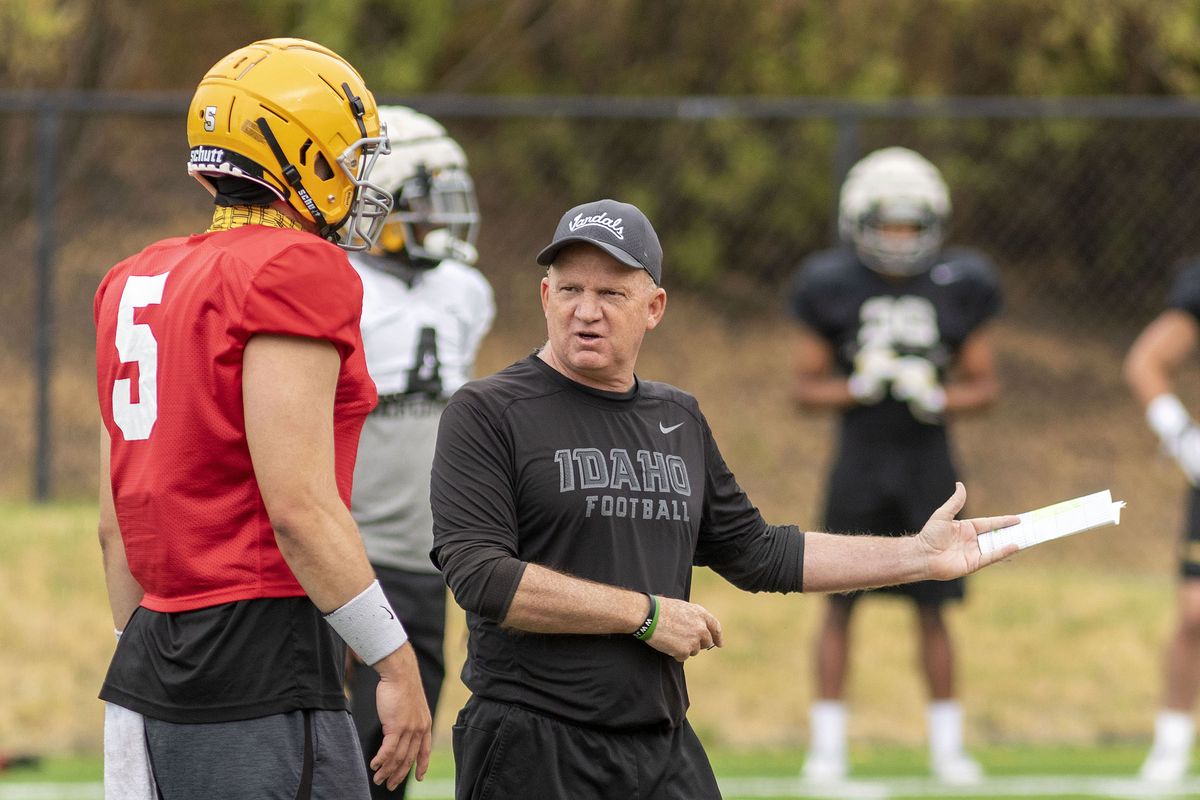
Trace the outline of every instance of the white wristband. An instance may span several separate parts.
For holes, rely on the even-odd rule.
[[[1171,393],[1163,393],[1154,398],[1146,407],[1146,420],[1153,431],[1165,442],[1171,442],[1178,438],[1191,424],[1190,416],[1177,396]]]
[[[350,648],[368,665],[372,665],[389,655],[407,642],[408,636],[403,626],[395,614],[377,579],[357,596],[339,608],[324,617]]]
[[[119,642],[124,631],[121,629],[114,628],[114,635],[117,642]]]

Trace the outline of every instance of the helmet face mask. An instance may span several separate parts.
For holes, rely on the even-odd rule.
[[[475,247],[480,218],[474,185],[467,168],[467,159],[461,148],[435,120],[406,107],[392,106],[379,109],[387,128],[391,154],[381,160],[378,183],[392,193],[394,205],[380,240],[380,248],[384,253],[402,256],[415,267],[430,267],[449,257],[472,265],[478,257]]]
[[[473,181],[465,170],[454,168],[440,170],[435,174],[431,174],[421,165],[416,176],[405,181],[396,197],[391,218],[405,227],[404,241],[407,253],[413,260],[438,261],[450,257],[472,263],[475,259],[474,245],[479,225],[479,215]]]
[[[905,148],[891,147],[871,153],[851,169],[843,185],[839,205],[839,227],[844,238],[853,245],[859,256],[868,267],[886,276],[901,277],[917,275],[929,269],[943,244],[945,227],[950,211],[949,193],[938,169],[918,154]]]
[[[337,158],[337,163],[355,188],[355,196],[350,208],[349,215],[343,227],[345,235],[337,244],[349,251],[370,250],[378,240],[392,207],[392,196],[383,188],[369,180],[380,157],[385,156],[390,152],[385,125],[379,136],[359,138]]]
[[[193,97],[188,116],[189,172],[215,194],[211,176],[231,175],[263,185],[315,227],[317,233],[347,249],[364,250],[372,246],[391,206],[391,194],[371,180],[371,173],[388,146],[374,100],[358,73],[341,57],[320,45],[300,39],[273,39],[253,43],[226,56],[208,71]]]
[[[860,217],[853,239],[857,251],[867,265],[884,274],[898,276],[917,275],[932,266],[931,260],[941,248],[943,240],[943,228],[941,220],[927,208],[905,203],[898,208],[881,205]]]

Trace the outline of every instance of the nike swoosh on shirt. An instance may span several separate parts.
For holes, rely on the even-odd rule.
[[[669,427],[665,427],[660,420],[659,426],[661,433],[667,434],[681,427],[685,423],[678,423]]]

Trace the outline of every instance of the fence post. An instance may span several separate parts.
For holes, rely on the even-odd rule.
[[[63,120],[63,109],[56,105],[43,105],[39,107],[33,144],[35,165],[34,204],[36,219],[36,316],[34,336],[36,452],[35,456],[34,497],[37,503],[47,502],[52,495],[51,441],[52,413],[50,390],[55,325],[54,312],[55,209],[57,204],[57,168],[59,144]]]
[[[858,115],[841,112],[835,116],[836,136],[834,151],[831,223],[831,236],[834,246],[841,240],[838,223],[838,200],[840,189],[846,175],[857,159],[860,148],[860,119]]]

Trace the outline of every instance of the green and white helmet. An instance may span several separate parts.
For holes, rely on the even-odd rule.
[[[944,240],[944,232],[951,208],[948,189],[938,169],[918,153],[902,147],[889,147],[871,153],[852,166],[842,186],[839,203],[839,227],[842,237],[853,245],[865,264],[879,273],[894,276],[912,276],[929,269]],[[881,228],[887,225],[910,225],[916,228],[916,236],[902,237],[886,234]]]
[[[390,154],[379,160],[372,178],[393,196],[393,207],[379,239],[379,247],[388,253],[405,253],[415,266],[429,266],[449,257],[472,265],[478,259],[475,244],[480,219],[474,185],[467,169],[467,158],[458,143],[448,135],[444,127],[430,117],[403,106],[379,106],[379,116],[386,126]]]

